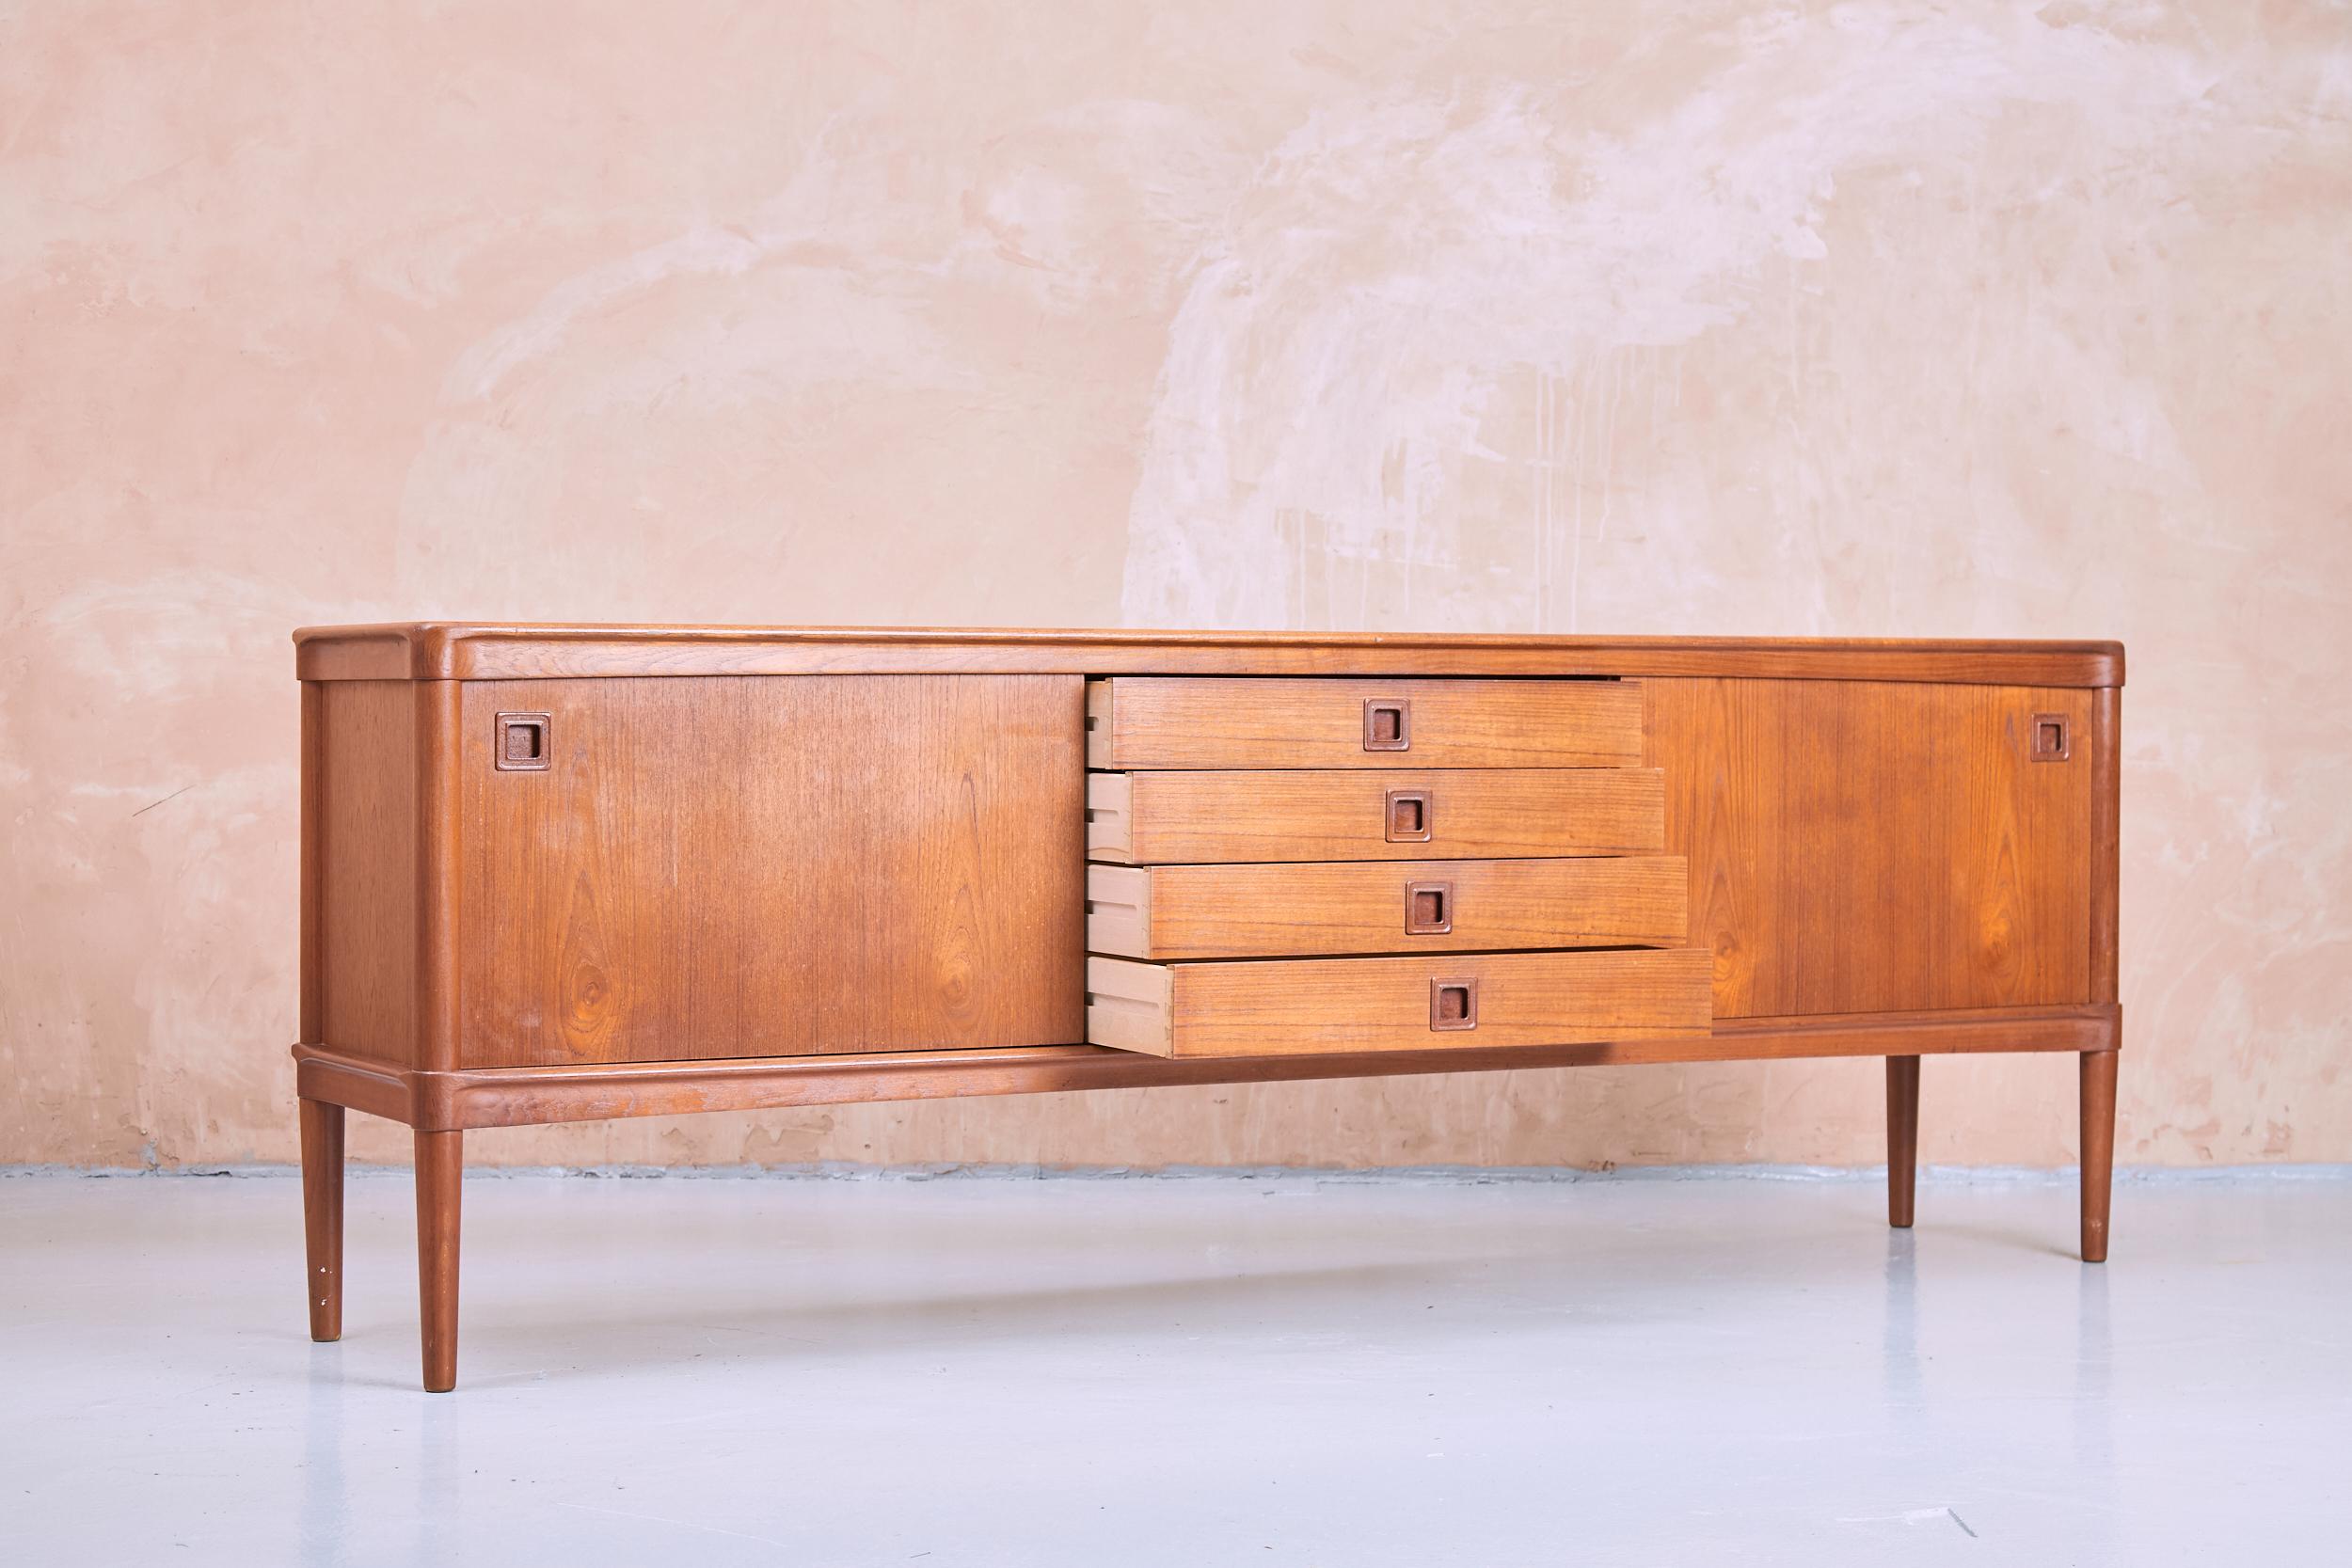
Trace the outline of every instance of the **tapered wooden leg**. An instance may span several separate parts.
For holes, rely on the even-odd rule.
[[[1920,1058],[1916,1055],[1890,1055],[1886,1060],[1888,1219],[1892,1227],[1906,1228],[1913,1227],[1915,1209],[1918,1093]]]
[[[2083,1053],[2079,1058],[2081,1257],[2085,1262],[2105,1262],[2107,1255],[2119,1052],[2110,1050]]]
[[[414,1136],[420,1282],[422,1385],[428,1392],[448,1392],[454,1386],[457,1341],[462,1132],[417,1132]]]
[[[342,1299],[342,1240],[345,1111],[342,1105],[304,1098],[298,1103],[306,1242],[306,1286],[310,1335],[314,1341],[330,1342],[340,1339]]]

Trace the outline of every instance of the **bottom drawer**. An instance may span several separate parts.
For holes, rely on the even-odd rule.
[[[1228,1057],[1574,1043],[1706,1035],[1711,1028],[1711,958],[1704,949],[1585,951],[1328,959],[1146,963],[1101,956],[1088,958],[1088,1039],[1093,1044],[1175,1057]]]

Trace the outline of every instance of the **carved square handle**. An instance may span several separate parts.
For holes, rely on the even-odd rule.
[[[549,768],[551,717],[547,713],[498,712],[494,736],[494,768],[502,771],[542,771]]]
[[[1479,981],[1476,977],[1449,979],[1439,977],[1432,979],[1430,1029],[1440,1032],[1470,1030],[1476,1028]]]
[[[1454,883],[1449,881],[1408,882],[1406,889],[1406,930],[1407,934],[1445,934],[1451,931],[1454,911]]]
[[[1432,839],[1434,829],[1434,792],[1427,789],[1397,789],[1385,792],[1384,837],[1387,842],[1426,843]]]

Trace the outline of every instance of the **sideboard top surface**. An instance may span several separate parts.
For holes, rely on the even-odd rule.
[[[989,673],[1748,677],[2099,688],[2124,684],[2124,651],[2120,641],[1778,638],[1548,636],[1482,634],[712,626],[419,622],[300,628],[294,634],[297,677],[307,680],[489,680],[575,677]]]

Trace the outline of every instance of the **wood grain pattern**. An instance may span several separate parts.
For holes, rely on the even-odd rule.
[[[423,1074],[412,1068],[342,1054],[329,1047],[299,1044],[294,1047],[297,1092],[301,1100],[315,1100],[418,1128],[437,1125],[419,1099],[426,1085],[453,1082],[451,1074]]]
[[[1565,676],[1605,675],[1932,682],[2095,687],[2124,684],[2123,646],[2110,641],[1678,638],[1367,633],[601,626],[426,622],[304,628],[294,632],[300,677],[437,680],[854,673],[1081,673]]]
[[[463,784],[467,755],[462,736],[464,689],[454,683],[427,683],[417,688],[416,950],[415,1055],[420,1067],[447,1071],[460,1065],[461,1005],[465,901],[462,870]],[[486,915],[491,906],[477,906]]]
[[[389,625],[386,626],[302,628],[294,632],[298,679],[316,682],[358,680],[408,681],[449,677],[433,673],[426,667],[448,655],[456,644],[439,628],[424,625]]]
[[[2092,721],[2090,732],[2092,817],[2089,876],[2090,951],[2089,964],[2091,1000],[2111,1003],[2119,1001],[2121,768],[2121,689],[2106,687],[2090,693]]]
[[[1082,1028],[1083,895],[1081,683],[1073,677],[948,676],[548,682],[464,685],[464,907],[474,913],[464,948],[464,1048],[469,1067],[1012,1045],[1074,1040]],[[489,756],[496,712],[525,706],[552,714],[548,771],[498,772]]]
[[[454,1387],[457,1351],[462,1180],[462,1131],[418,1131],[413,1134],[419,1263],[421,1346],[423,1388],[428,1392],[447,1392]]]
[[[1216,770],[1094,773],[1089,779],[1089,852],[1092,859],[1136,864],[1175,863],[1471,859],[1630,854],[1663,848],[1664,776],[1658,768],[1591,768]],[[1390,791],[1426,791],[1431,800],[1426,842],[1393,842],[1384,836]]]
[[[1639,684],[1622,681],[1261,679],[1121,676],[1088,684],[1088,764],[1100,768],[1331,768],[1595,767],[1629,766],[1641,758],[1643,708]],[[1366,748],[1365,704],[1391,700],[1410,704],[1408,745],[1396,751]]]
[[[1706,954],[1683,949],[1191,963],[1169,965],[1169,1053],[1176,1057],[1256,1057],[1328,1053],[1368,1053],[1701,1037],[1709,1030]],[[1478,987],[1476,1029],[1442,1034],[1431,1029],[1432,982],[1474,979]],[[1095,957],[1088,961],[1089,991],[1115,990],[1124,1002],[1136,989],[1116,972],[1132,960]],[[1135,1038],[1128,1008],[1112,1038]]]
[[[313,795],[305,804],[305,832],[315,915],[314,973],[304,988],[315,996],[317,1040],[355,1056],[417,1066],[418,847],[417,685],[373,681],[326,683],[318,688]]]
[[[1141,963],[1089,964],[1086,1031],[1090,1044],[1165,1056],[1173,1055],[1173,969],[1168,965]]]
[[[1088,872],[1087,937],[1089,951],[1139,957],[1152,956],[1151,879],[1141,868],[1090,865]]]
[[[2110,1051],[2118,1036],[2119,1013],[2111,1005],[1807,1018],[1720,1020],[1707,1036],[1565,1044],[1178,1060],[1080,1044],[753,1059],[468,1069],[444,1074],[382,1068],[312,1047],[295,1047],[298,1092],[428,1129],[516,1126],[612,1117],[1015,1094],[1540,1068],[1931,1054]],[[1159,974],[1173,966],[1136,965]]]
[[[2078,1060],[2080,1149],[2080,1256],[2086,1263],[2106,1261],[2108,1252],[2113,1154],[2120,1052],[2110,1050],[2085,1052]]]
[[[1887,1167],[1889,1225],[1896,1228],[1911,1228],[1914,1223],[1915,1189],[1917,1124],[1920,1058],[1916,1055],[1890,1055],[1885,1062],[1887,1117]]]
[[[1686,937],[1687,871],[1680,857],[1648,856],[1621,858],[1089,867],[1088,939],[1090,951],[1139,958],[1176,959],[1677,944]],[[1406,888],[1426,883],[1445,883],[1450,929],[1416,934],[1406,927]]]
[[[298,874],[298,1042],[316,1045],[325,1042],[323,1002],[324,957],[324,829],[326,728],[326,686],[316,681],[301,681],[300,689]]]
[[[1736,681],[1647,681],[1650,760],[1667,768],[1667,844],[1690,860],[1692,940],[1712,951],[1718,1018],[2090,1002],[2090,904],[2085,894],[2092,834],[2093,736],[2089,691],[1987,687]],[[2067,762],[2030,762],[2028,725],[2034,712],[2068,713],[2083,743]]]
[[[346,1115],[344,1106],[307,1097],[298,1101],[302,1196],[305,1218],[305,1284],[311,1339],[329,1343],[341,1338],[343,1280],[343,1194]]]

